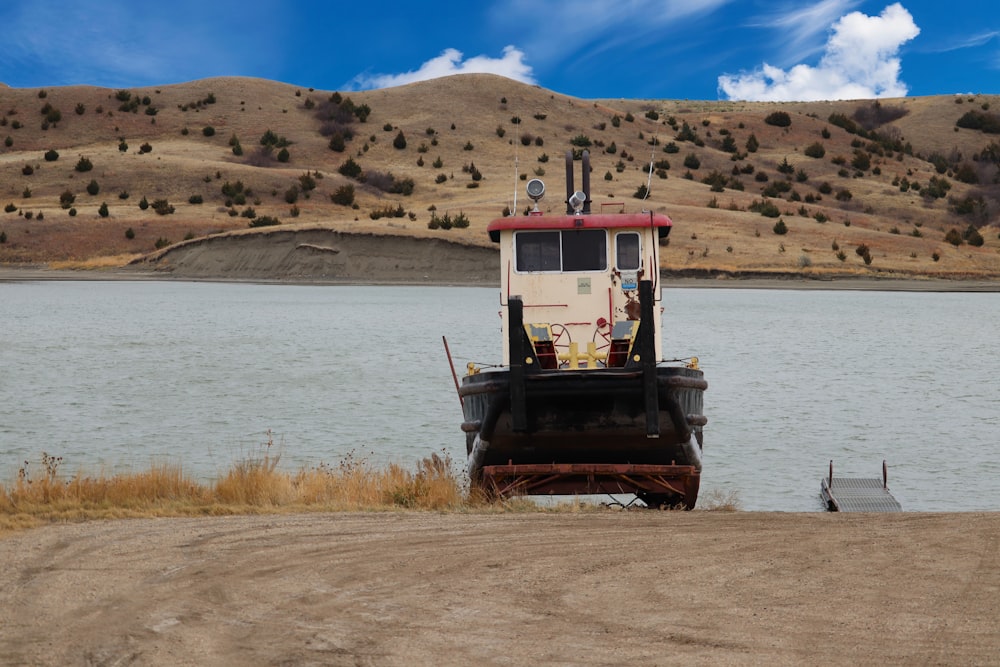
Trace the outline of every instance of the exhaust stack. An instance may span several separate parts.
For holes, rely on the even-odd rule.
[[[566,153],[566,193],[567,215],[573,215],[578,211],[574,204],[578,204],[581,214],[591,214],[590,182],[590,160],[589,151],[582,151],[582,192],[578,193],[575,191],[574,182],[573,151],[569,149]]]

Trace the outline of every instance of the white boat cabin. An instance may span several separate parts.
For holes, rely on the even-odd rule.
[[[524,326],[543,369],[580,370],[623,366],[637,332],[640,318],[639,282],[645,280],[653,282],[656,359],[662,359],[660,329],[659,240],[668,235],[672,223],[666,215],[649,212],[589,214],[589,197],[580,191],[567,198],[572,212],[562,215],[543,215],[538,212],[494,220],[487,228],[493,241],[500,243],[503,364],[510,365],[509,320],[509,297],[522,297]],[[528,193],[537,201],[545,187],[535,180],[528,184]]]

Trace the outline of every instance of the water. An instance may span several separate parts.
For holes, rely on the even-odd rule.
[[[272,439],[287,470],[336,463],[349,454],[380,464],[391,461],[407,465],[442,449],[460,461],[464,456],[461,412],[441,338],[446,335],[460,375],[466,362],[496,363],[500,349],[497,289],[489,288],[312,286],[153,282],[0,283],[0,479],[11,480],[25,460],[37,475],[41,451],[63,457],[63,470],[119,472],[144,469],[156,462],[177,463],[196,478],[209,479]],[[889,462],[889,486],[907,511],[1000,510],[999,390],[1000,360],[990,347],[1000,325],[1000,294],[670,289],[664,291],[666,357],[698,356],[709,380],[702,492],[735,493],[745,510],[819,511],[818,484],[833,458],[836,475],[879,477],[883,458]]]

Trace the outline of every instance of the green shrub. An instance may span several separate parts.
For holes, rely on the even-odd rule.
[[[161,249],[171,245],[171,242],[165,238],[160,237],[155,241],[154,245],[156,249]]]
[[[358,178],[362,172],[362,168],[351,158],[349,158],[337,169],[340,174],[349,178]]]
[[[214,127],[210,126],[205,126],[202,131],[202,134],[206,137],[210,137],[214,136],[215,132]]]
[[[774,224],[773,229],[774,234],[779,235],[783,235],[787,234],[788,230],[787,226],[783,220],[779,218],[779,220]]]
[[[109,216],[109,210],[106,202],[102,202],[98,210],[99,217],[106,218]]]
[[[140,209],[144,211],[148,209],[150,204],[145,196],[143,196],[138,205]]]
[[[190,195],[188,202],[190,204],[203,204],[203,198],[201,194]]]
[[[158,215],[167,215],[175,212],[175,208],[165,199],[157,199],[152,203],[152,207]]]
[[[346,184],[339,187],[331,196],[331,200],[333,203],[345,206],[349,206],[353,204],[355,199],[355,193],[354,186],[350,184]]]
[[[139,153],[142,154],[150,153],[154,149],[148,142],[144,142],[139,149]]]
[[[825,157],[825,148],[821,142],[815,142],[804,149],[804,154],[809,157],[818,159]]]
[[[290,160],[290,154],[287,148],[281,148],[276,157],[279,162],[286,163]]]
[[[401,150],[406,148],[407,144],[406,137],[401,129],[394,138],[393,143],[394,148]]]
[[[791,119],[788,113],[783,111],[775,111],[768,115],[765,119],[766,124],[778,127],[789,127],[791,124]]]
[[[855,170],[864,171],[869,169],[871,164],[871,155],[862,149],[855,150],[851,165]]]
[[[984,243],[984,239],[978,229],[972,225],[969,225],[962,235],[965,241],[970,245],[976,247],[981,247]]]
[[[81,173],[89,171],[93,169],[93,164],[88,158],[81,156],[76,165],[75,168],[76,171]]]
[[[135,233],[132,227],[130,227],[125,230],[124,236],[125,234],[126,239],[131,240],[135,239]]]
[[[18,210],[17,206],[12,202],[7,205],[4,207],[5,212],[10,213],[14,212]]]
[[[685,158],[683,163],[686,168],[691,169],[696,169],[700,168],[700,161],[698,157],[694,154],[688,154]]]
[[[775,218],[779,217],[780,211],[777,206],[765,198],[762,200],[754,200],[748,207],[748,211],[760,213],[763,217]]]
[[[570,140],[570,143],[574,146],[582,148],[587,148],[592,145],[592,141],[587,136],[583,134],[579,134]]]
[[[276,226],[281,224],[277,218],[270,216],[256,216],[251,219],[247,227],[253,228],[271,226]]]

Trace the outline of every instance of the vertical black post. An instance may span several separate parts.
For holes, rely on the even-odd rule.
[[[523,322],[523,299],[519,296],[511,296],[508,300],[508,336],[510,365],[509,380],[512,429],[516,432],[523,432],[527,430],[526,396],[524,377],[524,364],[527,353],[525,349],[525,336]]]
[[[646,416],[647,437],[659,437],[659,406],[656,367],[655,326],[654,321],[655,301],[653,293],[652,282],[648,280],[641,280],[639,286],[640,310],[640,325],[638,333],[638,347],[641,358],[640,362],[643,372],[643,388]]]

